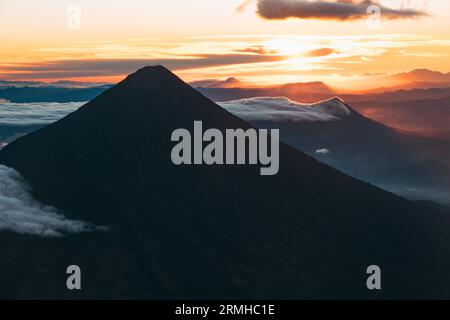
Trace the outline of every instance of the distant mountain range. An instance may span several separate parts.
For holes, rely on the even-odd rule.
[[[402,90],[382,93],[362,95],[343,95],[342,97],[352,105],[356,109],[369,117],[392,127],[420,135],[436,138],[441,138],[450,140],[450,130],[448,125],[450,121],[450,88],[434,88],[432,89],[424,89]]]
[[[237,79],[233,77],[231,77],[224,80],[220,80],[214,79],[195,81],[190,83],[190,85],[194,87],[213,88],[232,88],[236,87],[243,86],[243,83]]]
[[[387,103],[403,101],[430,100],[436,99],[445,98],[450,96],[450,86],[445,88],[433,88],[415,89],[403,90],[405,89],[397,90],[385,91],[381,92],[360,94],[345,94],[339,95],[347,101],[357,102],[361,102],[373,101]]]
[[[224,80],[216,79],[208,79],[191,82],[190,85],[197,89],[215,101],[225,101],[263,96],[285,96],[292,100],[310,102],[328,98],[332,95],[349,95],[348,91],[329,87],[323,82],[288,83],[283,85],[265,86],[256,86],[243,82],[236,78],[230,77]],[[0,80],[0,99],[6,99],[12,102],[79,102],[89,94],[94,94],[90,90],[96,88],[105,90],[113,85],[108,83],[83,82],[67,80],[63,80],[52,82],[12,81]],[[416,69],[409,72],[400,73],[389,75],[366,75],[385,85],[378,88],[353,93],[353,96],[365,97],[380,93],[390,93],[396,91],[419,89],[450,89],[450,73],[443,73],[426,69]],[[41,100],[45,97],[50,99],[55,95],[56,100]],[[72,99],[62,97],[64,93],[70,95]],[[46,91],[52,89],[68,89],[64,91],[58,90]],[[18,92],[12,89],[23,89]],[[77,97],[78,93],[83,97]],[[26,96],[23,99],[20,95]]]
[[[113,85],[106,84],[92,87],[81,88],[53,86],[45,87],[12,87],[0,88],[0,98],[11,102],[20,103],[47,102],[85,102],[91,100]]]
[[[17,81],[0,81],[0,102],[2,99],[15,103],[55,102],[63,103],[70,102],[85,102],[91,100],[101,93],[114,85],[106,83],[83,82],[64,80],[49,83],[45,82]]]
[[[334,89],[328,87],[322,83],[306,83],[288,84],[280,86],[263,88],[196,88],[201,92],[214,101],[219,102],[260,97],[285,97],[291,100],[302,102],[313,103],[319,100],[325,100],[338,95],[351,104],[354,109],[368,117],[392,127],[419,135],[450,140],[450,132],[448,125],[450,118],[450,111],[448,102],[450,98],[450,84],[442,83],[434,88],[423,88],[394,90],[387,88],[383,88],[384,91],[378,90],[356,94],[340,94]]]
[[[108,231],[82,233],[61,238],[40,238],[0,231],[0,243],[6,244],[0,260],[0,298],[139,298],[159,299],[170,298],[286,298],[290,299],[327,298],[448,298],[450,259],[450,216],[446,209],[425,203],[411,202],[344,174],[285,144],[280,143],[280,173],[275,176],[261,177],[257,166],[176,166],[170,161],[171,133],[178,128],[191,128],[195,120],[202,120],[205,128],[235,128],[250,129],[251,125],[218,106],[162,67],[148,67],[140,70],[61,120],[14,141],[0,151],[0,164],[16,169],[29,183],[37,200],[54,207],[71,219],[84,220],[109,227]],[[65,289],[65,269],[70,264],[79,264],[83,271],[83,291],[74,292]],[[381,266],[383,273],[383,290],[381,294],[366,289],[367,267],[374,264]],[[318,108],[315,113],[324,113],[327,109]]]
[[[444,140],[424,138],[398,131],[376,122],[361,115],[339,98],[335,98],[313,104],[300,104],[285,98],[267,98],[237,100],[221,103],[224,108],[259,128],[280,128],[281,137],[283,141],[334,167],[362,180],[370,182],[412,199],[425,199],[450,203],[450,141]],[[329,152],[317,152],[325,149]]]
[[[273,96],[271,97],[283,96],[295,101],[313,102],[322,99],[327,99],[334,95],[345,96],[351,96],[359,99],[363,99],[379,94],[386,94],[390,95],[394,92],[399,95],[403,92],[413,90],[419,93],[425,91],[422,89],[434,89],[428,92],[430,93],[434,90],[441,89],[448,91],[450,87],[450,73],[443,73],[426,69],[418,69],[408,72],[400,73],[389,75],[365,75],[372,80],[367,83],[375,82],[382,84],[380,87],[372,89],[359,91],[354,91],[350,94],[351,90],[332,88],[321,82],[291,83],[282,85],[259,87],[251,86],[233,78],[228,79],[224,81],[218,80],[208,80],[195,82],[191,84],[204,94],[217,102],[264,96]]]
[[[103,82],[85,82],[66,80],[60,80],[52,82],[27,81],[18,81],[0,80],[0,88],[73,88],[77,89],[78,88],[88,88],[104,86],[111,85],[111,84]]]
[[[219,102],[258,97],[286,97],[294,101],[310,103],[328,99],[334,96],[340,96],[356,110],[366,116],[395,128],[405,131],[434,138],[442,138],[450,140],[450,132],[448,128],[449,115],[447,106],[450,95],[450,75],[425,69],[418,69],[408,72],[390,75],[374,75],[373,79],[385,86],[377,89],[351,93],[341,92],[336,88],[332,88],[321,82],[294,83],[272,86],[256,87],[232,77],[224,80],[213,79],[197,81],[190,84],[213,101]],[[51,102],[65,103],[70,102],[83,102],[90,101],[104,91],[112,86],[112,84],[67,81],[60,81],[52,83],[0,81],[0,102],[5,100],[16,103]]]
[[[306,83],[291,83],[269,87],[243,87],[245,88],[235,87],[228,88],[220,87],[216,88],[210,87],[196,87],[197,90],[214,101],[218,102],[256,97],[265,96],[270,96],[274,97],[283,96],[293,100],[310,102],[315,101],[319,98],[327,98],[334,95],[336,93],[322,82],[308,82]]]
[[[435,88],[444,86],[449,87],[450,85],[450,73],[443,73],[426,69],[416,69],[411,71],[392,75],[384,77],[382,83],[386,83],[390,86],[395,85],[399,86],[398,89],[403,85],[403,89],[420,88]],[[410,85],[412,84],[416,84],[416,86]]]
[[[366,79],[368,87],[359,91],[355,91],[351,92],[359,95],[368,94],[381,93],[389,91],[438,88],[446,88],[450,87],[450,73],[443,73],[426,69],[415,69],[410,71],[391,74],[367,74],[363,75]],[[349,93],[346,89],[339,93]]]

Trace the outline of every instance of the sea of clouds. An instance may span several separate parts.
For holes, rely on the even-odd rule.
[[[79,102],[63,103],[14,103],[4,100],[0,100],[0,126],[10,126],[19,125],[23,126],[36,125],[45,125],[57,121],[69,113],[74,111],[84,104]]]
[[[54,122],[62,118],[68,114],[74,111],[84,104],[83,102],[59,103],[12,103],[8,101],[0,99],[0,149],[10,142],[23,135],[27,134],[44,126]]]

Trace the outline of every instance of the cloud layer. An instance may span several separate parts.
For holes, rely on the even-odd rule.
[[[364,19],[368,17],[368,8],[372,5],[377,5],[381,11],[381,18],[386,19],[401,19],[422,17],[428,15],[424,12],[412,9],[394,9],[382,6],[371,0],[338,0],[334,1],[318,0],[313,1],[309,0],[258,0],[257,5],[257,12],[262,18],[273,20],[279,20],[291,18],[308,19],[339,20],[353,20]]]
[[[51,102],[47,103],[13,103],[6,101],[0,101],[0,127],[7,126],[19,126],[42,125],[48,124],[56,121],[67,115],[69,113],[74,111],[84,104],[83,102],[61,103],[55,103]]]
[[[33,199],[26,185],[21,176],[17,171],[0,164],[0,230],[5,230],[12,231],[24,234],[29,234],[47,237],[56,237],[64,235],[66,233],[75,233],[95,230],[96,227],[81,221],[70,220],[57,213],[54,208],[40,204]]]
[[[38,129],[46,125],[54,122],[60,119],[79,108],[83,103],[76,102],[70,103],[13,103],[6,101],[0,101],[0,149],[12,141],[22,136]]]
[[[258,121],[285,122],[325,121],[334,121],[350,115],[351,111],[340,99],[336,98],[312,104],[304,104],[295,102],[284,97],[261,97],[255,98],[237,100],[218,103],[224,108],[235,115],[249,122]]]

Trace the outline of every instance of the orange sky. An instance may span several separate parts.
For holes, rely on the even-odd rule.
[[[252,2],[240,13],[236,9],[244,0],[213,1],[209,0],[173,0],[169,1],[145,0],[70,0],[0,0],[0,80],[36,80],[53,81],[63,79],[90,81],[117,81],[127,74],[145,65],[159,63],[168,66],[188,81],[212,78],[223,79],[232,76],[249,83],[262,84],[309,81],[323,81],[333,86],[359,89],[377,86],[376,80],[380,74],[396,73],[418,68],[426,68],[443,72],[450,72],[450,2],[445,0],[411,1],[388,0],[379,2],[383,9],[424,11],[428,16],[382,20],[378,28],[369,22],[370,16],[342,21],[321,17],[269,20],[256,13],[257,1]]]

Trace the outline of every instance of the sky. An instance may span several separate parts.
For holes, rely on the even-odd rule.
[[[425,68],[445,73],[450,72],[450,2],[446,0],[258,0],[251,1],[239,0],[126,0],[0,0],[0,80],[42,81],[72,80],[93,81],[118,81],[128,74],[145,65],[160,64],[167,66],[187,81],[235,77],[249,85],[268,85],[276,83],[322,81],[332,86],[358,88],[376,86],[380,75],[392,74]]]

